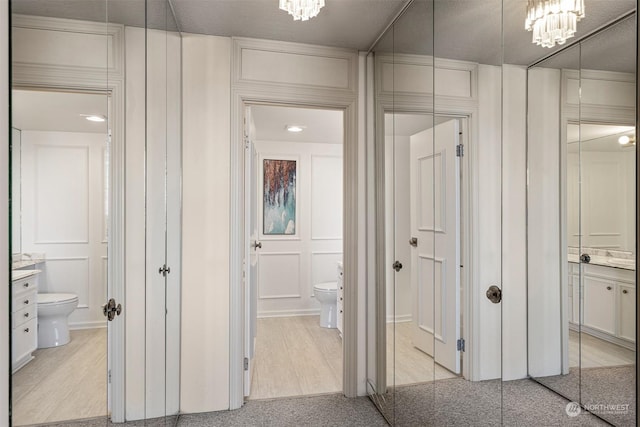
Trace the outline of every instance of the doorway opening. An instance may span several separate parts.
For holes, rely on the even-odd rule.
[[[463,357],[464,343],[465,298],[469,278],[463,273],[466,255],[465,232],[467,226],[465,181],[468,177],[467,162],[463,160],[466,137],[467,118],[460,117],[406,113],[386,113],[385,118],[385,242],[386,264],[391,267],[386,272],[386,385],[401,386],[458,377],[467,377],[466,362]]]
[[[12,289],[12,425],[27,425],[108,416],[108,374],[107,323],[102,307],[106,300],[108,284],[109,208],[109,96],[103,93],[25,90],[14,89],[12,95]]]
[[[344,308],[343,287],[343,169],[344,111],[338,110],[268,105],[250,105],[245,110],[245,275],[245,366],[244,393],[246,400],[338,392],[343,392],[343,346],[342,339]]]

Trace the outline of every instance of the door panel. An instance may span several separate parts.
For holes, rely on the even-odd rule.
[[[459,139],[459,125],[457,120],[450,120],[411,137],[411,214],[412,236],[417,236],[417,246],[413,249],[412,276],[417,316],[414,323],[413,338],[415,346],[435,358],[436,362],[455,373],[460,373],[460,360],[456,342],[460,337],[460,186],[459,159],[455,154]]]

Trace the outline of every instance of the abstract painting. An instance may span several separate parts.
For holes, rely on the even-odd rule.
[[[297,162],[294,160],[263,159],[263,235],[296,235],[296,194]]]

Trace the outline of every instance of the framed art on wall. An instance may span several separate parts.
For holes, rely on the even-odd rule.
[[[263,159],[263,235],[296,235],[296,196],[297,164],[297,160],[267,159]]]

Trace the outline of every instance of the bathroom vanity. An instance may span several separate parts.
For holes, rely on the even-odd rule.
[[[635,274],[635,265],[630,264],[625,266],[623,262],[618,266],[589,263],[579,263],[570,261],[568,266],[569,314],[570,329],[577,330],[581,325],[581,331],[605,340],[631,349],[635,349],[635,303],[636,297]],[[582,274],[582,290],[580,286],[580,274]],[[582,313],[580,309],[580,298],[582,298]]]
[[[12,277],[12,373],[14,373],[33,359],[32,352],[36,350],[37,346],[37,303],[38,277],[40,270],[33,269],[31,270],[12,270]]]

